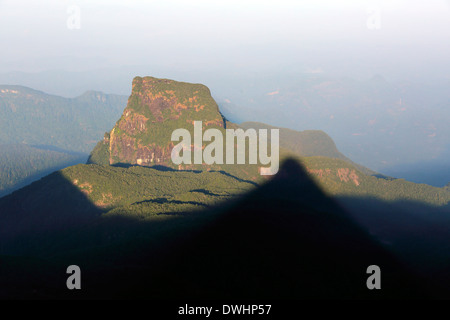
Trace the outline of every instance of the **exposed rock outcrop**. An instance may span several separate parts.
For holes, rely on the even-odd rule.
[[[202,121],[204,129],[212,128],[225,129],[225,122],[216,103],[212,97],[208,88],[201,84],[194,84],[165,79],[159,79],[151,77],[135,77],[132,84],[132,91],[123,114],[114,127],[95,148],[91,154],[89,162],[107,165],[119,164],[142,165],[162,165],[174,167],[171,161],[171,151],[174,145],[171,139],[171,134],[175,129],[182,128],[189,130],[193,134],[193,120]]]

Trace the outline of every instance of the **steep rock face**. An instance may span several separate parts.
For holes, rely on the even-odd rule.
[[[175,144],[171,141],[172,132],[176,129],[181,128],[188,129],[193,137],[193,122],[197,120],[203,122],[203,129],[216,128],[224,131],[225,122],[216,103],[212,97],[208,88],[204,85],[179,82],[172,80],[149,77],[135,77],[132,84],[132,92],[128,100],[128,104],[121,117],[113,128],[96,147],[91,154],[89,162],[107,165],[120,164],[143,165],[161,165],[172,166],[171,158],[171,150]]]

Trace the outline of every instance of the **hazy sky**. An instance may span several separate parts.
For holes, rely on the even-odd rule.
[[[155,65],[181,69],[266,70],[294,70],[306,72],[324,72],[355,76],[379,73],[389,77],[419,77],[423,76],[450,77],[450,1],[440,0],[418,1],[330,1],[206,0],[191,1],[159,0],[150,1],[86,0],[50,0],[44,1],[0,0],[0,72],[16,70],[30,72],[52,69],[73,70],[86,70],[105,67],[131,65]]]

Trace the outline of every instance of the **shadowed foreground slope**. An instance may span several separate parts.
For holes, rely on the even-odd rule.
[[[295,161],[288,160],[275,179],[250,194],[227,211],[210,226],[182,245],[162,264],[161,268],[149,281],[147,288],[158,288],[153,296],[211,298],[345,298],[412,297],[422,295],[417,281],[385,251],[352,222],[347,214],[338,207],[334,201],[324,196]],[[367,267],[374,264],[380,266],[382,271],[382,290],[372,291],[366,288]],[[144,296],[153,289],[140,291]]]
[[[424,284],[422,278],[413,274],[363,229],[332,199],[324,195],[295,160],[287,160],[273,179],[239,199],[232,200],[220,206],[190,213],[181,213],[166,219],[166,214],[157,215],[153,218],[140,220],[130,216],[116,215],[109,218],[99,218],[78,229],[47,235],[42,243],[72,240],[76,244],[72,249],[39,256],[35,259],[16,257],[0,257],[1,284],[0,297],[65,298],[118,298],[185,299],[204,298],[257,299],[270,298],[283,299],[314,298],[395,298],[444,297],[444,293]],[[82,290],[70,291],[65,287],[66,267],[72,264],[80,265],[82,272]],[[381,267],[381,290],[368,290],[365,284],[369,275],[365,272],[370,264]]]
[[[90,274],[83,297],[170,298],[215,298],[248,299],[269,298],[284,299],[307,298],[400,298],[427,297],[428,293],[422,291],[420,281],[402,266],[394,258],[358,227],[338,205],[319,190],[295,161],[287,161],[274,179],[235,203],[217,210],[221,211],[215,219],[178,242],[169,246],[167,250],[155,254],[151,244],[147,250],[144,244],[131,263],[124,264],[123,268],[98,270]],[[367,268],[370,264],[380,266],[382,273],[382,290],[370,290],[366,288]]]

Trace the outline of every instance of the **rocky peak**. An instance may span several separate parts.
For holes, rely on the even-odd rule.
[[[171,134],[175,129],[183,128],[193,132],[193,121],[203,121],[203,127],[225,129],[225,122],[216,103],[212,97],[209,89],[205,85],[180,82],[167,79],[160,79],[152,77],[134,77],[132,85],[132,91],[123,114],[114,127],[96,147],[91,154],[89,162],[102,164],[161,165],[170,165],[171,150],[174,144],[171,140]]]

